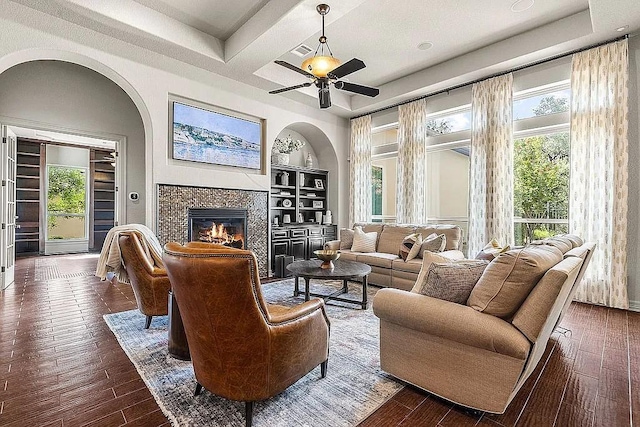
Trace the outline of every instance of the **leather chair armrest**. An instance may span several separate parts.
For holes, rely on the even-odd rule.
[[[155,277],[163,276],[167,276],[167,273],[165,268],[161,268],[156,266],[153,266],[151,271],[150,272],[151,275]]]
[[[329,241],[324,244],[324,248],[328,250],[339,250],[340,248],[340,240],[331,240],[333,241]]]
[[[320,309],[323,313],[324,317],[328,319],[325,312],[324,303],[323,299],[311,299],[311,300],[290,308],[284,308],[281,306],[276,306],[272,305],[268,306],[268,313],[269,321],[276,326],[279,324],[290,322],[303,318]]]
[[[381,289],[376,295],[373,302],[373,313],[382,320],[424,333],[474,347],[491,351],[523,360],[527,359],[530,349],[530,344],[526,337],[509,323],[497,317],[479,312],[468,306],[438,299],[415,293],[393,289]]]

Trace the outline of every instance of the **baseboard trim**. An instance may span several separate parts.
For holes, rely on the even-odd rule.
[[[630,300],[629,303],[629,310],[631,311],[640,312],[640,301],[635,300],[637,301]]]

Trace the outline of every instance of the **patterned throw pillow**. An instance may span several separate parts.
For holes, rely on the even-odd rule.
[[[509,245],[503,246],[498,242],[496,238],[494,238],[474,257],[477,259],[491,261],[495,258],[500,254],[508,251],[511,249]]]
[[[418,233],[413,233],[404,238],[400,246],[398,255],[406,262],[411,260],[417,257],[420,252],[421,247],[423,242],[422,235]]]
[[[421,248],[419,252],[418,257],[422,255],[424,251],[437,252],[441,252],[445,250],[446,244],[446,236],[443,234],[439,234],[433,233],[430,235],[424,240]]]
[[[428,296],[465,305],[475,285],[479,280],[488,264],[487,260],[466,260],[449,263],[432,263],[422,283],[416,283],[415,292]]]
[[[372,253],[376,251],[377,232],[373,232],[365,233],[360,226],[354,228],[353,244],[351,250],[355,252]]]
[[[411,291],[415,293],[419,293],[419,289],[421,288],[422,284],[426,278],[429,268],[432,263],[451,263],[456,261],[449,258],[433,252],[428,251],[424,251],[421,256],[423,260],[422,265],[420,270],[416,281]]]
[[[349,229],[345,228],[341,228],[340,231],[339,235],[340,241],[340,250],[350,250],[353,244],[354,232],[354,230]]]

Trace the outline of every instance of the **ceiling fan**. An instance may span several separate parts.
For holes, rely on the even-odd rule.
[[[327,38],[324,33],[324,18],[331,8],[326,4],[320,4],[315,8],[322,17],[322,34],[319,40],[319,44],[312,58],[305,59],[300,68],[285,61],[276,60],[275,63],[308,77],[311,81],[301,84],[270,91],[272,95],[313,85],[317,86],[320,106],[323,109],[331,106],[330,89],[331,84],[337,89],[371,97],[379,95],[379,89],[339,80],[344,77],[366,67],[363,61],[354,58],[340,65],[340,61],[334,57],[327,43]],[[328,54],[325,54],[325,45]]]

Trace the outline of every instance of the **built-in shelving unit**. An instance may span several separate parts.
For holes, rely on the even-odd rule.
[[[270,239],[271,245],[272,271],[276,270],[275,263],[279,256],[284,255],[292,256],[295,260],[312,258],[315,250],[322,249],[325,242],[336,238],[336,225],[323,224],[324,217],[320,217],[320,223],[316,218],[316,213],[324,215],[328,207],[328,172],[324,170],[290,166],[280,166],[272,165],[271,172],[270,216],[272,226]],[[289,222],[284,222],[285,215],[289,215]],[[277,225],[274,224],[277,217]]]
[[[94,250],[100,250],[104,242],[107,233],[115,224],[115,168],[109,160],[110,155],[110,151],[106,151],[91,149],[90,186],[91,199],[90,214],[90,230],[92,230],[90,237],[89,247]]]
[[[16,254],[38,253],[40,249],[41,237],[40,222],[41,164],[41,143],[18,139],[17,144],[16,197],[16,235]]]

